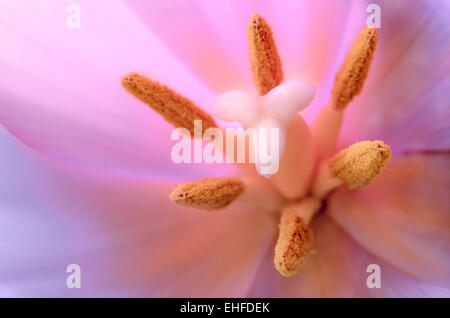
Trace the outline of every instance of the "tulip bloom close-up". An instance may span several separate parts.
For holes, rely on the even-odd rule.
[[[0,297],[450,297],[450,0],[216,0],[0,0]]]

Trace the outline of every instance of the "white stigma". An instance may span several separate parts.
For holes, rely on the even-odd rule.
[[[261,152],[260,149],[267,150],[278,149],[278,153],[274,153],[266,154],[271,156],[270,165],[271,166],[268,170],[267,165],[267,160],[261,160],[261,156],[256,156],[255,166],[256,165],[257,172],[265,176],[269,176],[274,173],[272,168],[275,165],[278,171],[278,163],[283,153],[286,139],[286,135],[289,125],[295,114],[303,110],[310,104],[313,99],[316,91],[312,85],[295,80],[284,83],[274,88],[264,96],[259,96],[238,90],[233,90],[220,95],[214,102],[212,106],[213,115],[222,120],[227,121],[235,121],[240,123],[244,129],[255,128],[258,136],[253,139],[253,145],[256,153]],[[273,134],[274,127],[279,133]],[[278,140],[272,140],[275,135]]]

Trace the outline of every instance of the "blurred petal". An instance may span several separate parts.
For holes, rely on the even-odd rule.
[[[246,34],[245,29],[251,14],[254,2],[248,1],[204,1],[176,0],[168,2],[163,0],[147,1],[126,0],[123,2],[128,5],[149,29],[156,34],[161,41],[196,74],[213,89],[220,93],[234,89],[245,89],[252,88],[252,81],[249,64]]]
[[[44,158],[26,148],[3,129],[0,132],[0,172],[2,176],[0,184],[0,256],[1,296],[77,297],[83,296],[241,296],[245,294],[263,256],[272,240],[275,227],[270,217],[235,204],[225,211],[208,214],[175,206],[169,202],[168,195],[175,185],[167,183],[148,183],[90,173],[83,170],[75,169]],[[81,289],[66,289],[66,267],[70,264],[78,264],[81,268]]]
[[[450,187],[450,174],[448,168],[450,154],[418,155],[411,154],[392,161],[375,183],[367,187],[352,191],[342,188],[332,195],[329,201],[328,215],[364,247],[379,258],[416,278],[450,287],[450,199],[447,192]]]
[[[10,132],[33,148],[54,158],[73,164],[117,175],[143,178],[164,179],[182,173],[198,177],[201,173],[193,167],[188,171],[182,166],[173,164],[170,158],[170,150],[174,143],[170,141],[171,126],[149,108],[125,92],[119,81],[122,76],[133,71],[142,73],[169,86],[192,100],[200,106],[209,106],[215,96],[173,56],[162,43],[118,0],[109,1],[107,6],[101,1],[79,0],[81,29],[69,29],[65,22],[69,15],[66,11],[67,3],[59,1],[45,0],[26,3],[8,0],[0,3],[0,36],[3,40],[0,52],[0,104],[0,121]]]
[[[379,42],[371,72],[362,93],[348,109],[341,144],[349,144],[364,139],[382,139],[392,147],[395,152],[414,150],[437,150],[450,149],[450,109],[448,99],[448,92],[450,88],[450,26],[448,19],[450,8],[448,1],[416,1],[413,6],[408,0],[398,1],[377,1],[381,8],[381,20],[382,26],[379,32]]]
[[[273,250],[269,251],[265,261],[262,265],[247,296],[252,297],[448,297],[450,289],[424,283],[409,276],[370,254],[335,224],[325,214],[315,218],[312,225],[315,235],[315,244],[316,254],[311,256],[298,274],[287,279],[281,276],[275,269],[273,263]],[[367,265],[376,264],[381,267],[381,288],[368,289],[366,282],[368,277],[371,273],[366,273]]]

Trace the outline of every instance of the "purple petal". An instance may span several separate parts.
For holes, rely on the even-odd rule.
[[[418,279],[450,288],[450,247],[448,243],[450,239],[450,200],[448,194],[448,190],[450,186],[450,174],[448,170],[448,165],[450,158],[449,154],[421,155],[416,154],[397,158],[390,163],[380,177],[371,185],[357,190],[351,191],[344,188],[340,189],[330,197],[327,214],[351,236],[360,244],[376,256]]]
[[[26,148],[2,128],[0,134],[0,191],[0,256],[1,297],[52,297],[185,296],[222,296],[244,296],[267,248],[272,242],[275,225],[269,215],[234,204],[226,210],[207,215],[203,212],[174,206],[167,196],[176,185],[167,183],[145,182],[96,174],[64,165],[43,157]],[[81,289],[66,288],[66,269],[69,264],[78,264],[81,269]]]
[[[382,139],[392,147],[395,152],[423,150],[433,151],[450,149],[450,106],[448,98],[450,87],[450,61],[448,57],[450,53],[450,24],[448,20],[450,13],[450,7],[446,1],[416,1],[413,6],[410,1],[378,1],[381,8],[381,26],[378,47],[368,80],[361,95],[349,106],[343,133],[342,144],[346,145],[364,139]]]

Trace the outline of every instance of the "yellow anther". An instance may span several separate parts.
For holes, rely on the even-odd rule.
[[[174,189],[170,195],[170,199],[175,203],[182,206],[190,207],[199,209],[210,210],[224,208],[242,194],[245,188],[244,182],[237,178],[226,177],[228,178],[207,178],[191,182],[187,182],[179,184],[176,189]]]
[[[191,132],[191,136],[194,136],[194,120],[202,120],[202,132],[209,128],[218,127],[212,116],[207,113],[197,106],[190,100],[158,82],[149,80],[149,79],[136,73],[132,73],[122,78],[122,84],[127,90],[130,93],[157,112],[169,122],[177,128],[181,127],[186,128]]]
[[[347,148],[342,150],[330,159],[329,166],[332,173],[338,178],[348,185],[350,189],[356,188],[370,184],[381,172],[388,162],[391,156],[391,148],[382,141],[374,140],[376,141],[364,141],[354,144]]]
[[[365,80],[368,74],[375,50],[378,39],[377,29],[374,27],[367,27],[361,31],[358,37],[354,43],[345,60],[335,78],[335,84],[332,93],[332,102],[334,107],[338,110],[344,109],[353,98],[361,92]]]
[[[264,18],[263,18],[257,14],[253,14],[247,28],[247,34],[251,67],[254,79],[254,81],[260,95],[265,95],[272,89],[281,84],[283,80],[283,74],[281,60],[278,54],[276,45],[273,36],[271,28]]]
[[[286,277],[290,277],[299,271],[312,250],[313,244],[313,233],[308,224],[313,215],[320,207],[320,201],[313,198],[309,198],[299,203],[286,206],[282,211],[282,215],[279,227],[279,237],[275,249],[274,265],[280,274]]]

